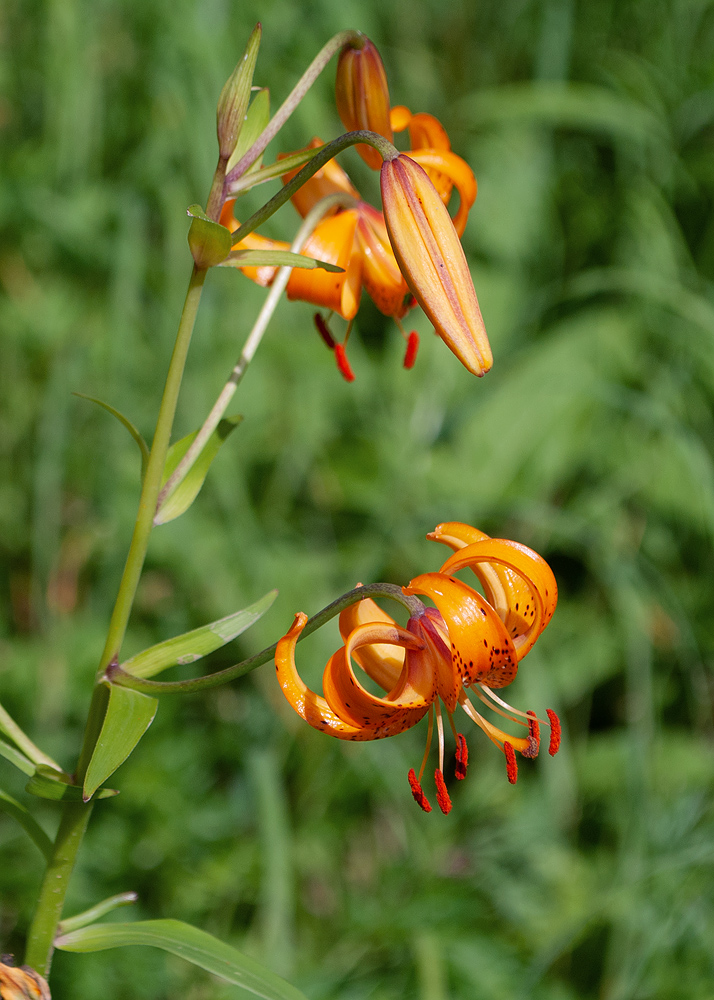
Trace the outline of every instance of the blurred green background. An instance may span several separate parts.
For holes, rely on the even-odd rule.
[[[714,983],[712,649],[714,490],[714,6],[711,0],[422,0],[411,2],[290,0],[6,0],[0,10],[0,322],[2,330],[0,519],[2,578],[0,697],[10,711],[64,766],[73,767],[93,676],[136,510],[139,461],[134,444],[110,416],[69,394],[76,389],[108,400],[150,435],[190,268],[185,207],[206,197],[215,161],[216,98],[257,19],[265,30],[255,83],[270,86],[276,107],[324,41],[343,26],[363,29],[383,52],[394,102],[438,115],[477,174],[481,190],[463,239],[497,360],[485,380],[473,379],[417,317],[423,345],[413,372],[401,369],[403,343],[392,325],[365,301],[349,350],[357,381],[346,385],[312,327],[310,306],[284,303],[236,399],[245,421],[225,447],[198,502],[184,518],[156,531],[126,646],[127,653],[240,608],[276,585],[281,595],[264,620],[209,665],[225,666],[282,635],[296,609],[312,613],[359,580],[402,581],[439,565],[445,553],[423,538],[441,520],[458,519],[534,546],[551,561],[562,592],[557,614],[508,694],[522,708],[551,706],[563,714],[565,745],[557,758],[522,763],[519,783],[508,786],[502,756],[462,720],[473,758],[468,779],[454,788],[452,815],[422,814],[411,799],[405,773],[421,759],[424,728],[376,744],[346,745],[309,730],[284,703],[270,668],[209,695],[163,701],[155,724],[112,782],[123,794],[97,806],[68,900],[68,913],[127,888],[140,892],[139,915],[192,921],[267,963],[317,1000],[554,1000],[712,997]],[[56,1000],[243,997],[157,950],[136,948],[89,956],[56,955],[53,988]],[[239,274],[210,274],[176,424],[176,437],[198,427],[236,358],[264,294]],[[10,818],[0,815],[0,949],[19,953],[40,878],[40,855]],[[334,106],[332,64],[292,119],[270,154],[341,132]],[[56,824],[56,807],[28,797],[11,767],[0,760],[0,785],[29,804],[49,831]],[[333,629],[300,647],[306,676],[315,682],[337,639]],[[368,196],[377,196],[376,178],[350,153],[342,161]],[[271,221],[270,232],[290,239],[298,220],[289,205]]]

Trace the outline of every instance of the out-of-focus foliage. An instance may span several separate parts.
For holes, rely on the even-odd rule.
[[[343,745],[301,725],[282,701],[269,669],[209,695],[161,702],[155,724],[113,781],[123,794],[97,806],[72,888],[69,913],[118,891],[137,889],[140,916],[191,921],[270,964],[316,1000],[540,1000],[710,997],[714,965],[714,838],[711,674],[714,507],[714,3],[709,0],[522,0],[415,0],[413,4],[202,0],[6,0],[2,10],[0,244],[2,622],[0,692],[8,708],[63,765],[71,767],[138,499],[139,455],[123,427],[70,391],[106,398],[149,435],[190,268],[185,207],[206,197],[215,160],[215,101],[256,20],[264,24],[256,81],[279,102],[330,33],[348,26],[367,31],[384,55],[394,101],[439,115],[479,178],[480,193],[464,239],[497,360],[483,382],[468,375],[422,322],[422,350],[412,373],[400,369],[403,344],[389,323],[366,304],[349,349],[358,380],[344,384],[312,327],[309,307],[285,303],[236,397],[245,421],[224,448],[199,499],[182,519],[156,530],[127,645],[127,654],[245,606],[276,585],[281,593],[269,615],[213,662],[224,666],[281,635],[297,609],[312,613],[358,580],[405,580],[440,563],[443,553],[422,539],[437,521],[458,518],[534,546],[552,561],[563,594],[554,621],[524,665],[511,700],[562,711],[566,732],[560,756],[522,767],[517,787],[506,785],[502,756],[473,733],[471,769],[447,818],[415,808],[405,777],[422,753],[422,730],[372,745]],[[197,971],[148,949],[56,956],[55,998],[237,997]],[[263,294],[236,273],[210,274],[174,437],[198,427],[234,361]],[[3,951],[19,949],[39,881],[40,854],[10,817],[0,816],[0,939]],[[329,69],[284,130],[283,149],[339,132]],[[53,830],[56,807],[28,797],[2,760],[0,783]],[[306,641],[300,661],[318,668],[337,643],[335,634]],[[290,239],[297,220],[286,207],[269,231]],[[343,158],[365,192],[374,181],[354,155]]]

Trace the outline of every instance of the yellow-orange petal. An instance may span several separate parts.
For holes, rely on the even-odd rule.
[[[336,103],[340,118],[348,131],[364,129],[378,133],[391,141],[393,137],[390,121],[390,103],[386,73],[376,46],[365,37],[360,48],[350,43],[342,49],[338,62],[336,80]],[[372,169],[380,169],[382,158],[373,147],[359,143],[356,147],[359,154]]]
[[[370,678],[386,692],[391,691],[399,681],[404,666],[405,656],[405,648],[392,644],[374,642],[353,650],[353,657]],[[370,598],[365,598],[342,611],[339,618],[339,627],[342,639],[346,643],[351,633],[358,627],[368,623],[378,623],[396,626],[396,622]]]
[[[359,217],[357,236],[362,256],[363,269],[362,280],[365,288],[379,310],[385,315],[401,318],[406,313],[405,300],[409,290],[395,258],[382,214],[370,205],[361,201],[358,207]]]
[[[412,117],[410,109],[402,105],[395,105],[390,110],[390,124],[393,132],[400,132],[406,129]]]
[[[20,968],[0,962],[0,999],[5,1000],[51,1000],[49,988],[45,979],[33,969],[28,966],[24,966]]]
[[[447,560],[439,571],[451,575],[466,567],[471,568],[483,584],[487,599],[504,623],[517,651],[519,660],[530,650],[544,627],[544,596],[540,585],[545,586],[540,557],[524,546],[502,539],[486,539],[461,549]]]
[[[456,186],[460,201],[458,210],[453,218],[454,227],[459,237],[463,234],[469,213],[477,194],[477,182],[472,170],[462,158],[446,150],[426,148],[410,150],[409,156],[424,168],[441,197],[444,204],[448,204],[453,186]]]
[[[288,298],[302,300],[337,312],[346,320],[352,319],[357,313],[361,292],[362,259],[356,239],[358,215],[355,209],[349,209],[322,220],[307,241],[302,251],[304,255],[328,262],[343,268],[343,273],[333,273],[317,268],[313,270],[293,269],[287,287]]]
[[[429,663],[422,657],[413,658],[415,653],[419,653],[424,645],[419,637],[397,626],[380,623],[367,623],[354,630],[347,643],[330,658],[323,674],[323,688],[326,699],[332,710],[346,723],[370,730],[373,738],[380,738],[401,732],[415,724],[423,718],[435,696],[434,674]],[[361,684],[351,665],[351,654],[357,648],[367,646],[374,642],[395,644],[407,650],[405,669],[397,687],[385,697],[375,696]]]
[[[520,661],[532,647],[552,616],[557,600],[557,585],[551,569],[542,557],[528,547],[512,540],[488,538],[468,545],[453,554],[440,569],[441,573],[452,574],[465,567],[471,568],[483,583],[487,598],[504,622],[513,641]]]
[[[335,159],[331,159],[304,184],[298,190],[291,198],[292,203],[302,217],[306,216],[311,209],[322,199],[333,194],[346,194],[358,200],[360,194],[352,184],[348,176]],[[284,185],[294,178],[302,167],[298,167],[282,176],[282,181]],[[318,148],[324,144],[320,138],[314,137],[306,148]],[[277,159],[279,160],[293,154],[289,153],[279,153]],[[336,207],[329,214],[333,214],[340,209]]]
[[[420,112],[411,116],[408,123],[410,145],[413,150],[421,148],[430,148],[451,151],[451,144],[447,132],[439,120],[431,114]]]
[[[440,573],[426,573],[415,578],[403,589],[406,594],[424,594],[432,600],[445,621],[449,635],[453,665],[465,686],[481,681],[493,688],[505,687],[515,678],[518,666],[516,651],[502,621],[488,602],[472,588],[458,580]]]
[[[439,195],[422,167],[403,153],[384,163],[381,172],[381,184],[385,221],[399,267],[415,297],[443,340],[469,371],[480,376],[486,373],[492,365],[492,354],[465,256],[451,219]]]
[[[284,695],[292,707],[309,725],[318,730],[342,739],[353,740],[362,740],[371,738],[362,729],[345,723],[333,712],[326,700],[307,687],[298,674],[295,662],[295,647],[300,634],[308,620],[305,614],[297,613],[289,632],[278,641],[275,656],[277,676]]]

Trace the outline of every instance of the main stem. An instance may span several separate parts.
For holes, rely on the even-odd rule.
[[[95,684],[76,774],[76,782],[81,786],[101,728],[107,703],[107,688],[99,682],[109,662],[118,659],[145,559],[171,435],[184,368],[207,271],[194,267],[191,277],[170,363],[151,450],[143,482],[136,521]],[[45,977],[49,972],[55,936],[70,878],[92,809],[92,803],[66,802],[64,807],[51,858],[47,867],[29,933],[25,962]]]

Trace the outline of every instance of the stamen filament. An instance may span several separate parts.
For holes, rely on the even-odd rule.
[[[439,757],[439,771],[443,772],[444,764],[444,752],[445,746],[443,721],[440,704],[437,700],[435,707],[438,733]]]
[[[494,744],[502,748],[506,743],[526,756],[532,756],[533,743],[530,737],[526,738],[515,738],[494,726],[478,713],[466,695],[462,692],[459,701],[467,715],[479,726]]]
[[[515,708],[504,701],[487,685],[479,682],[478,687],[492,699],[504,708],[513,713],[524,718],[532,717],[531,711],[524,712]],[[542,718],[536,717],[538,722],[548,726],[548,722]],[[472,686],[473,691],[476,685]],[[512,721],[518,721],[516,718]]]
[[[418,777],[418,782],[420,783],[422,779],[425,767],[430,751],[433,734],[434,715],[433,702],[429,709],[428,718],[428,726],[426,746]]]

